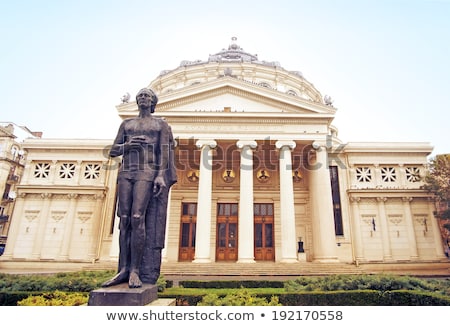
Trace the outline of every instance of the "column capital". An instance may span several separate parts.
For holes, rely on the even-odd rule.
[[[290,148],[291,150],[295,148],[296,146],[296,142],[291,140],[278,140],[275,144],[276,148],[279,149],[280,149],[286,146]]]
[[[236,142],[236,146],[240,149],[245,148],[243,147],[248,146],[252,148],[253,149],[257,147],[257,142],[254,140],[239,140]]]
[[[217,146],[217,142],[215,140],[211,139],[200,139],[196,141],[196,144],[197,148],[201,148],[205,146],[209,146],[211,148],[215,148]]]
[[[358,203],[362,200],[361,199],[359,196],[350,196],[349,198],[351,203],[357,204]]]

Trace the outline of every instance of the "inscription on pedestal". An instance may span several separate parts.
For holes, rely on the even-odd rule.
[[[158,288],[156,285],[146,284],[139,288],[129,288],[128,283],[121,284],[109,287],[97,289],[90,292],[88,306],[144,306],[157,299],[158,293]]]

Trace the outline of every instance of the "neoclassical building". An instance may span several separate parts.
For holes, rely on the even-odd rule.
[[[404,262],[439,262],[445,259],[439,228],[433,213],[436,209],[433,196],[421,189],[432,145],[425,143],[392,142],[386,143],[342,143],[332,123],[337,111],[329,97],[321,94],[300,72],[284,70],[279,63],[263,61],[242,49],[234,38],[228,47],[202,61],[182,61],[179,67],[163,72],[148,85],[158,94],[159,100],[155,114],[166,119],[171,126],[176,140],[176,162],[178,181],[171,189],[163,261],[202,263],[227,262],[246,263],[261,262],[306,264],[310,262],[381,263]],[[25,140],[21,145],[26,156],[4,253],[0,261],[108,262],[118,260],[118,222],[115,213],[118,160],[109,158],[107,154],[112,141],[34,138]],[[116,108],[122,119],[138,115],[135,100],[124,99]]]

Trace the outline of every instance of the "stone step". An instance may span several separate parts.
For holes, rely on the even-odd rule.
[[[354,275],[359,274],[375,274],[380,273],[410,275],[427,276],[450,276],[450,262],[444,262],[402,263],[376,263],[355,265],[347,263],[323,263],[309,262],[287,263],[262,262],[250,263],[220,262],[206,263],[180,262],[163,262],[161,272],[167,279],[192,277],[201,278],[202,276],[217,279],[221,277],[246,277],[249,279],[261,277],[282,277],[323,275],[346,274]],[[96,263],[85,267],[85,269],[91,270],[116,269],[117,263]]]
[[[342,264],[338,263],[334,264],[296,263],[289,264],[275,263],[214,263],[208,264],[186,263],[167,263],[162,265],[162,273],[165,275],[206,275],[210,276],[214,275],[219,276],[270,276],[305,275],[317,275],[340,274],[358,274],[363,273],[361,269],[353,265]]]

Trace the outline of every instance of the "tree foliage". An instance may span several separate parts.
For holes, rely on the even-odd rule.
[[[425,178],[425,188],[435,194],[444,205],[440,206],[436,213],[439,218],[446,221],[441,225],[446,230],[443,234],[444,237],[450,230],[450,220],[450,154],[443,155],[438,155],[431,160],[430,163],[429,171]]]
[[[431,159],[428,173],[425,178],[425,188],[438,196],[440,200],[445,201],[450,201],[450,153],[445,155],[438,155]]]

